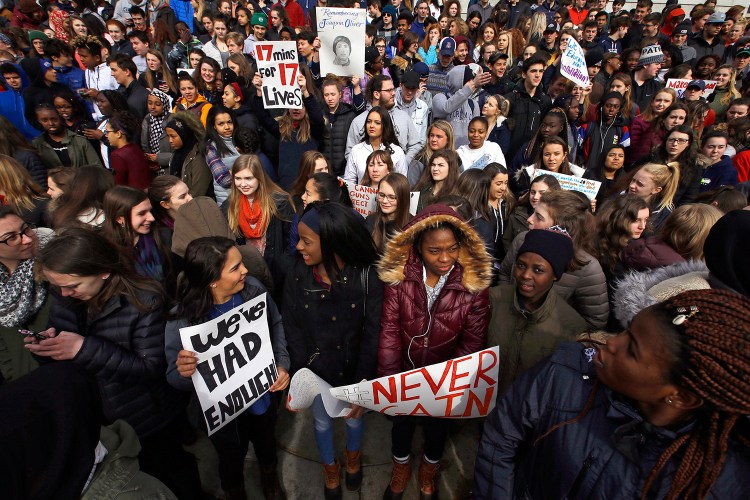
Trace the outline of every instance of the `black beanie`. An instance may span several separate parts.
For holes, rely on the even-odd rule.
[[[616,91],[611,91],[604,95],[604,96],[600,101],[602,107],[606,101],[610,99],[615,98],[619,100],[621,104],[623,103],[624,99],[623,95],[620,93]]]
[[[527,252],[536,253],[546,260],[552,267],[556,279],[559,280],[573,257],[574,252],[572,240],[568,234],[555,226],[549,229],[540,229],[530,230],[526,235],[524,241],[517,254],[519,256]]]
[[[704,253],[706,264],[711,274],[733,290],[746,296],[750,296],[750,210],[736,210],[726,214],[713,225],[704,244]]]

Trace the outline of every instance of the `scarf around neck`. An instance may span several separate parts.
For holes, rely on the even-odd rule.
[[[261,209],[260,202],[250,203],[246,196],[241,196],[240,201],[240,209],[239,226],[244,236],[249,239],[257,239],[263,236],[267,227],[267,223]]]
[[[148,139],[150,148],[152,153],[159,153],[159,142],[165,134],[163,126],[164,121],[168,118],[170,109],[172,108],[172,99],[170,96],[158,89],[152,89],[149,94],[156,96],[162,103],[164,112],[160,115],[155,117],[149,114],[147,118],[149,126],[149,135]]]
[[[12,275],[4,266],[0,264],[0,325],[4,327],[16,327],[23,326],[42,306],[46,297],[46,290],[44,286],[34,281],[34,259],[28,259],[21,262]]]

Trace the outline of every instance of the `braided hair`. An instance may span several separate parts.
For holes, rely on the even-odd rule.
[[[737,294],[720,290],[696,290],[683,293],[655,306],[655,312],[662,310],[669,320],[668,324],[673,330],[673,334],[665,336],[667,348],[674,353],[676,361],[668,374],[672,382],[691,391],[703,400],[703,409],[696,417],[696,424],[691,431],[677,438],[662,454],[647,479],[642,494],[643,499],[667,462],[680,451],[684,450],[666,499],[687,498],[704,498],[718,478],[725,460],[730,438],[736,436],[746,447],[750,444],[738,435],[735,428],[742,417],[750,413],[750,383],[746,375],[750,372],[750,300]],[[675,327],[671,320],[680,314],[688,314],[688,320]]]
[[[745,447],[750,447],[750,442],[742,436],[739,427],[744,415],[750,414],[750,383],[746,375],[750,372],[750,299],[735,293],[713,289],[687,291],[648,308],[661,323],[666,351],[674,361],[667,371],[668,382],[691,391],[702,399],[703,405],[695,415],[695,425],[666,448],[647,477],[640,499],[645,500],[664,466],[682,450],[682,457],[672,478],[666,500],[682,498],[705,498],[721,473],[731,437]],[[533,442],[534,446],[561,427],[579,422],[591,410],[601,384],[597,378],[583,409],[576,417],[553,426]],[[674,325],[681,314],[685,320],[679,325]]]

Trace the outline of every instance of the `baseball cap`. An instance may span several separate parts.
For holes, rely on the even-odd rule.
[[[750,57],[750,47],[746,47],[742,48],[737,52],[735,57]]]
[[[440,48],[440,55],[446,55],[454,56],[455,52],[456,43],[454,39],[450,37],[446,37],[441,41]]]
[[[694,87],[698,87],[701,91],[705,90],[706,85],[704,81],[702,80],[693,80],[688,84],[687,88]]]
[[[44,73],[51,69],[53,69],[53,65],[51,60],[47,59],[40,59],[39,62],[42,73]]]
[[[691,26],[690,22],[682,22],[676,26],[672,34],[672,36],[679,35],[688,35],[690,31]]]
[[[263,26],[267,27],[268,21],[267,15],[266,14],[261,12],[256,12],[258,13],[254,13],[251,19],[251,26]]]
[[[404,73],[402,77],[401,82],[404,87],[411,88],[418,88],[421,80],[420,75],[415,71],[411,70]]]
[[[368,63],[373,63],[379,56],[380,58],[380,53],[376,47],[375,46],[371,46],[366,48],[365,53],[365,62]]]
[[[724,13],[722,12],[713,12],[715,13],[711,14],[707,22],[707,24],[723,24],[725,21],[726,17]]]
[[[595,50],[590,50],[585,54],[585,58],[586,66],[588,67],[601,66],[603,59],[603,52],[600,50],[593,49]]]
[[[551,32],[558,32],[559,28],[557,24],[555,23],[549,23],[546,27],[544,31],[544,33]]]
[[[420,75],[420,77],[424,78],[429,76],[430,71],[428,65],[423,62],[419,61],[419,62],[415,63],[412,69],[415,72]]]

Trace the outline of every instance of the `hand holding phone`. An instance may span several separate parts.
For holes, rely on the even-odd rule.
[[[47,336],[43,335],[43,332],[36,333],[30,330],[24,329],[19,329],[18,332],[28,338],[32,338],[36,340],[37,341],[39,341],[47,339]]]

